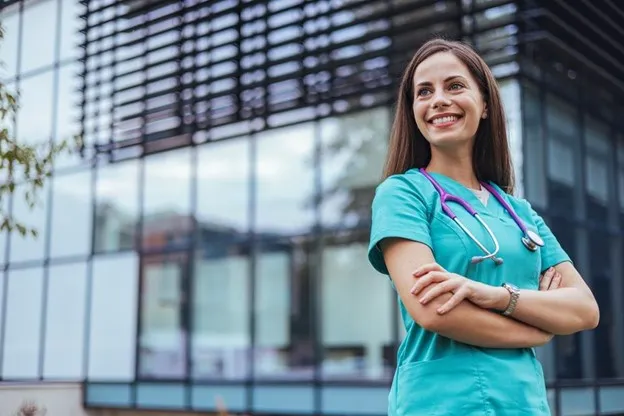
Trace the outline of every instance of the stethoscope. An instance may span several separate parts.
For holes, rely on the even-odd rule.
[[[455,222],[486,255],[480,256],[472,256],[471,263],[475,264],[491,258],[497,266],[503,263],[503,259],[497,256],[500,248],[498,241],[488,225],[483,221],[479,215],[466,201],[461,198],[446,192],[441,186],[424,168],[418,169],[432,184],[440,196],[440,205],[445,214]],[[508,213],[522,232],[522,236],[521,240],[525,247],[532,252],[536,251],[538,247],[543,247],[544,243],[542,239],[536,232],[529,230],[505,199],[490,185],[482,181],[481,184],[501,205]],[[459,219],[446,202],[456,202],[471,215],[485,228],[495,247],[493,252],[490,252],[470,231]]]

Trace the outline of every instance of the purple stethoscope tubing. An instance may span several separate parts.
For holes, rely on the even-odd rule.
[[[471,263],[479,263],[487,259],[492,259],[498,265],[502,264],[503,260],[499,257],[497,257],[500,247],[497,239],[485,221],[482,220],[475,209],[470,206],[466,201],[461,198],[446,192],[441,186],[423,167],[418,170],[429,180],[440,196],[440,205],[445,214],[457,224],[486,255],[472,257]],[[534,232],[528,229],[524,223],[505,199],[497,192],[495,188],[485,182],[480,182],[483,187],[495,198],[508,213],[522,232],[522,241],[526,248],[532,251],[536,251],[538,246],[540,247],[544,245],[543,240]],[[458,204],[477,220],[486,230],[495,246],[494,250],[491,252],[485,247],[478,240],[459,219],[450,207],[447,202],[453,202]]]

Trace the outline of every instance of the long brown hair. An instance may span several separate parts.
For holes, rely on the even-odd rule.
[[[510,195],[514,190],[514,176],[511,157],[509,151],[505,117],[497,81],[484,60],[468,45],[461,42],[435,38],[425,43],[414,55],[405,71],[400,85],[386,162],[383,175],[384,179],[394,174],[401,174],[412,168],[426,167],[431,159],[430,145],[418,128],[413,113],[414,86],[413,79],[416,68],[427,58],[437,53],[444,52],[452,53],[465,64],[478,85],[488,109],[488,117],[480,122],[476,135],[473,150],[473,168],[477,178],[482,181],[492,181]]]

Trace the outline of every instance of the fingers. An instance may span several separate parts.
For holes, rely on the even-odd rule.
[[[437,284],[425,293],[419,300],[423,305],[426,304],[432,300],[445,293],[454,291],[459,286],[459,282],[452,279],[450,279]]]
[[[437,271],[431,271],[421,277],[419,277],[417,281],[412,288],[410,292],[414,295],[418,295],[422,290],[431,284],[435,283],[439,283],[449,279],[449,275],[445,272]]]
[[[429,263],[422,265],[414,271],[412,275],[415,277],[420,277],[425,274],[429,272],[434,271],[444,272],[447,271],[443,268],[437,263],[433,262],[434,263]]]
[[[548,290],[553,290],[559,288],[561,284],[562,280],[562,276],[559,272],[555,272],[555,274],[552,279],[549,287]]]
[[[453,295],[445,304],[439,307],[437,311],[439,314],[443,314],[447,313],[462,302],[467,296],[469,292],[464,286],[455,293]]]
[[[539,289],[540,291],[544,291],[549,290],[552,280],[555,275],[555,271],[554,267],[552,267],[547,270],[540,276]]]

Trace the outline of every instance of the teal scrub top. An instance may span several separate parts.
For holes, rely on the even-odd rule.
[[[501,245],[499,255],[505,262],[498,267],[490,260],[471,265],[470,257],[484,254],[469,237],[442,211],[439,196],[429,180],[415,168],[403,174],[391,176],[378,186],[372,205],[372,224],[368,256],[375,270],[387,275],[388,271],[378,244],[383,238],[398,237],[420,242],[430,247],[437,262],[447,270],[477,281],[496,286],[508,282],[524,289],[538,289],[540,273],[550,267],[570,259],[548,227],[527,201],[504,193],[497,185],[491,184],[507,201],[526,225],[539,233],[546,245],[534,252],[529,251],[521,241],[522,233],[511,217],[492,195],[485,206],[472,191],[449,177],[435,173],[431,174],[447,192],[462,198],[472,206],[489,226]],[[472,415],[489,416],[522,415],[533,416],[550,415],[542,368],[532,348],[520,349],[491,349],[470,346],[425,330],[415,323],[399,297],[399,304],[406,335],[399,348],[396,369],[389,396],[388,415],[393,416],[437,416]],[[458,204],[448,202],[451,209],[485,247],[492,251],[494,245],[484,228]]]

